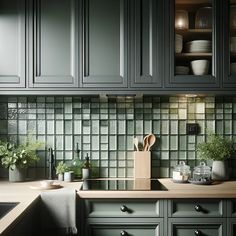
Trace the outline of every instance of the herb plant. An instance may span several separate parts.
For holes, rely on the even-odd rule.
[[[56,174],[63,174],[70,169],[68,167],[65,163],[62,162],[64,161],[60,161],[57,166],[56,169]]]
[[[211,134],[210,133],[208,142],[205,142],[198,144],[197,149],[200,159],[206,160],[210,159],[214,161],[223,161],[229,158],[234,151],[233,144],[234,143],[230,140],[219,135],[213,134]]]

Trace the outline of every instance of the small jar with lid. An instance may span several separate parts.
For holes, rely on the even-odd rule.
[[[188,180],[191,174],[190,166],[186,165],[184,161],[180,161],[178,165],[176,165],[173,171],[173,176],[172,178],[173,182],[178,183],[184,183],[188,182]]]
[[[196,182],[196,181],[201,182],[207,182],[211,181],[211,176],[212,172],[210,167],[205,164],[207,163],[203,162],[200,162],[200,164],[194,168],[193,174],[193,178],[192,180]]]

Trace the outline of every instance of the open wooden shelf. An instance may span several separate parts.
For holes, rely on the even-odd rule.
[[[175,57],[178,58],[200,58],[198,57],[208,58],[212,57],[212,53],[175,53]]]

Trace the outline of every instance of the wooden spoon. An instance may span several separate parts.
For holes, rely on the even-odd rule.
[[[137,152],[138,150],[139,152],[138,143],[139,143],[138,138],[134,138],[133,141]]]
[[[143,151],[147,151],[148,147],[148,139],[149,135],[146,135],[143,140]]]
[[[154,144],[156,140],[156,138],[154,134],[149,134],[147,138],[147,145],[148,143],[147,147],[147,151],[150,151],[150,149]]]

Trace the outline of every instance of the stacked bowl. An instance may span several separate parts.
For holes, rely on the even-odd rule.
[[[183,48],[183,36],[179,34],[176,34],[175,37],[175,52],[177,53],[181,53]]]
[[[192,40],[194,41],[187,42],[185,46],[186,52],[193,53],[208,53],[212,51],[212,44],[210,40]]]

